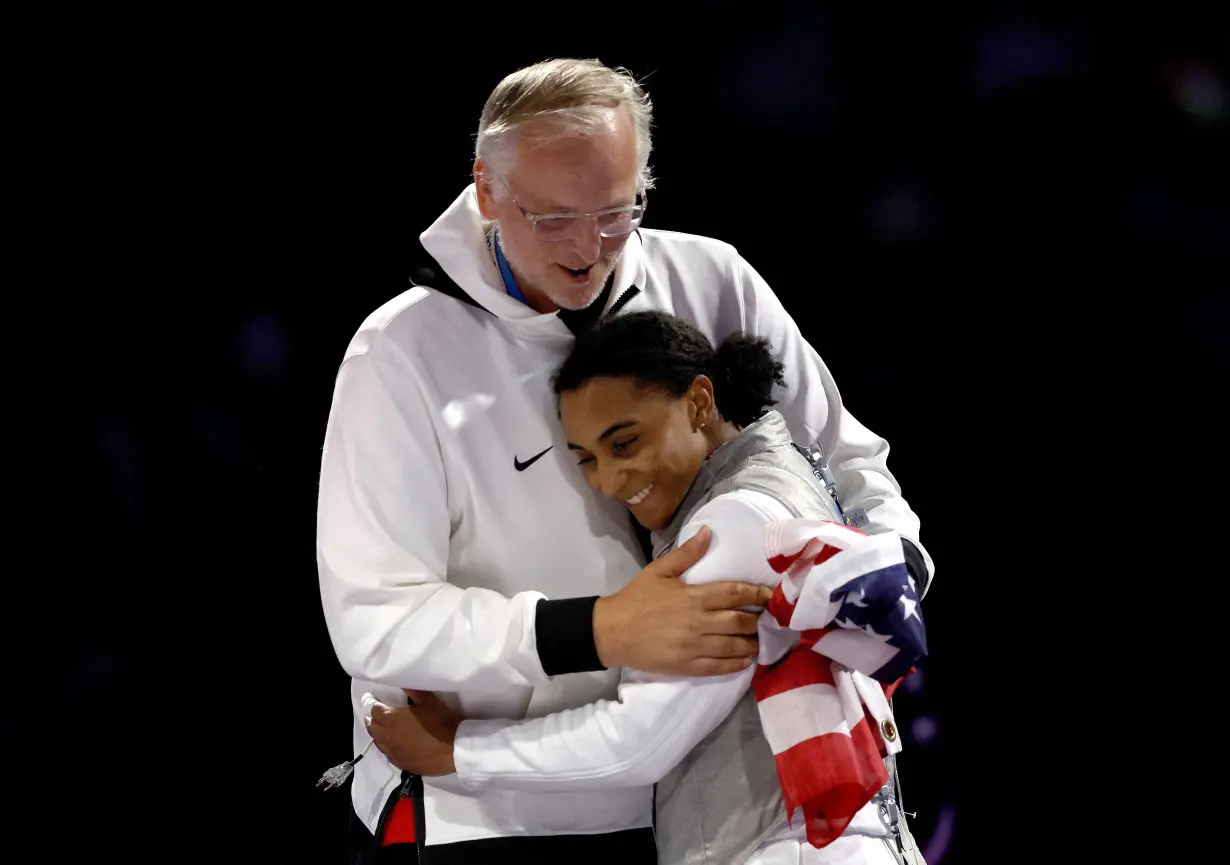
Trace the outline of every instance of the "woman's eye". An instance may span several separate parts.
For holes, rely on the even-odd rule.
[[[583,457],[578,460],[577,465],[582,466],[593,462],[593,457]]]
[[[622,441],[617,442],[612,445],[612,451],[617,454],[625,452],[628,448],[636,442],[638,437],[632,437],[632,438]]]

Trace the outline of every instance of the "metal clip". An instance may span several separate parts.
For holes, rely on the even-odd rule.
[[[877,797],[879,800],[878,811],[881,822],[894,836],[898,836],[900,831],[900,811],[890,786],[886,785],[879,792]]]
[[[804,448],[796,443],[795,448],[808,462],[815,477],[820,480],[840,510],[840,504],[836,491],[835,480],[820,449],[814,446]]]

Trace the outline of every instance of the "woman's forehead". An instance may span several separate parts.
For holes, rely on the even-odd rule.
[[[647,420],[660,413],[671,397],[661,388],[646,385],[631,377],[598,377],[586,381],[580,388],[560,394],[560,412],[565,424],[573,426],[587,426],[616,418],[620,419]]]

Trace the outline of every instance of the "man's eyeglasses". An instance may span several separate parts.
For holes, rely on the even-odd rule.
[[[627,235],[640,226],[646,206],[645,192],[638,192],[636,204],[589,213],[549,214],[532,214],[523,207],[512,190],[502,178],[497,178],[508,191],[514,202],[525,218],[530,222],[535,239],[542,242],[556,242],[573,238],[579,233],[583,220],[594,220],[601,237],[614,238]]]

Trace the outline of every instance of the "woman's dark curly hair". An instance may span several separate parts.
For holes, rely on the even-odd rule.
[[[722,418],[741,428],[753,422],[775,403],[772,393],[775,385],[784,385],[783,366],[773,353],[767,339],[736,333],[724,339],[716,349],[705,335],[683,319],[657,310],[620,315],[603,320],[578,338],[572,351],[552,380],[556,396],[579,388],[589,380],[600,377],[630,377],[647,386],[660,386],[673,396],[682,396],[698,375],[706,375],[713,381],[715,403]]]

